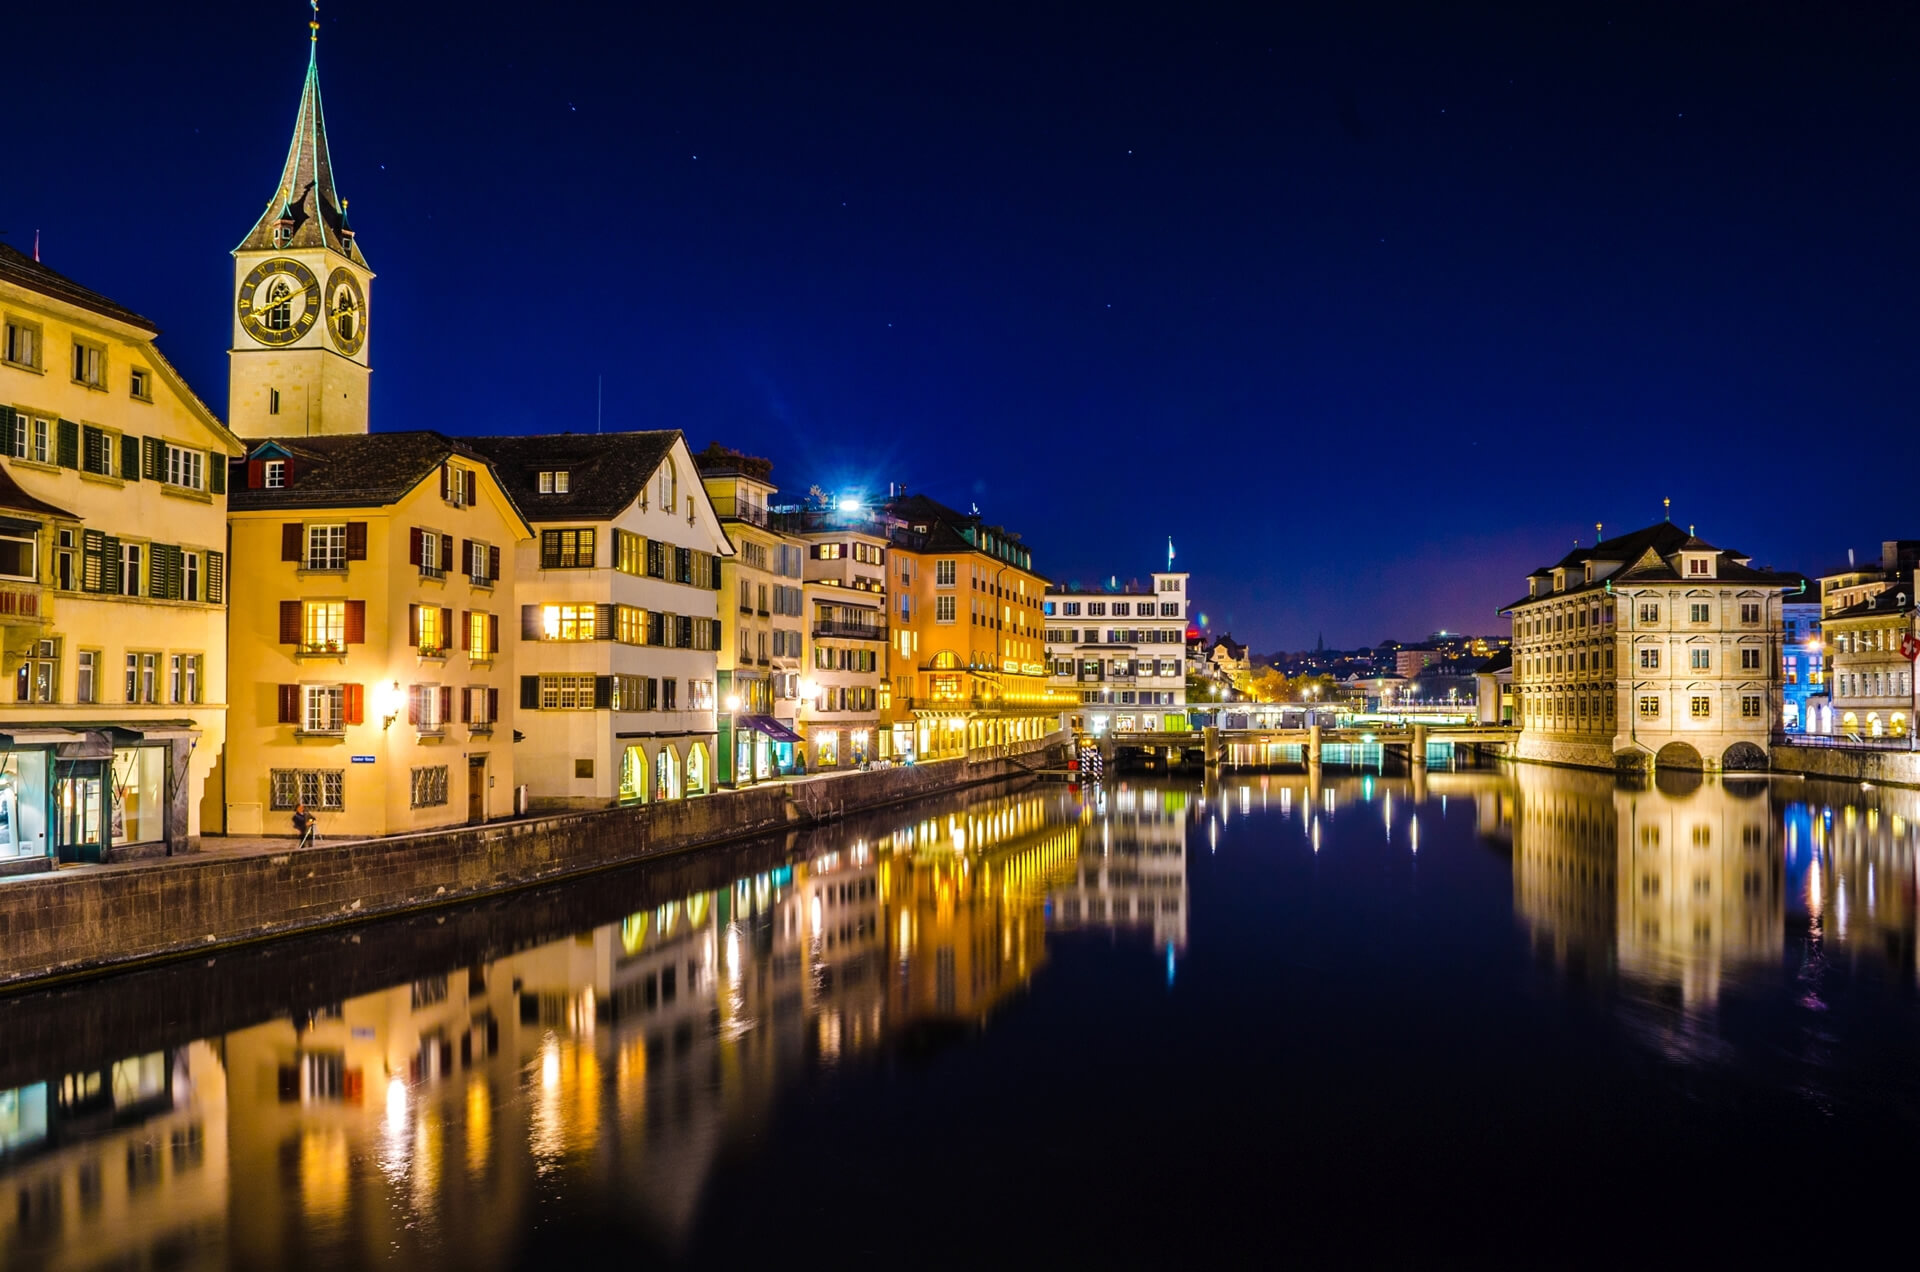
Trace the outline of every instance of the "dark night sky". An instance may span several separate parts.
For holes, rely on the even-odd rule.
[[[1507,10],[1467,5],[1055,6],[593,6],[562,0],[503,9],[325,0],[320,57],[336,172],[373,268],[374,426],[463,432],[591,429],[600,373],[608,427],[672,427],[772,457],[788,492],[901,482],[1019,529],[1054,578],[1145,575],[1173,535],[1211,622],[1264,650],[1505,627],[1492,608],[1601,520],[1615,533],[1656,518],[1670,494],[1676,519],[1776,566],[1817,570],[1884,537],[1920,534],[1907,501],[1916,454],[1916,20],[1907,6],[1549,4]],[[204,0],[193,5],[99,4],[81,25],[60,6],[26,6],[7,20],[9,116],[0,162],[0,226],[23,249],[38,226],[47,263],[157,319],[167,353],[218,411],[224,405],[231,251],[273,192],[305,68],[307,8],[296,0]]]

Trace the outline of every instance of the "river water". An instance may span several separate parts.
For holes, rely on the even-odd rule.
[[[773,841],[677,858],[552,889],[0,1001],[0,1263],[9,1268],[520,1267],[609,1254],[627,1265],[890,1262],[918,1266],[1467,1263],[1601,1266],[1837,1254],[1898,1223],[1920,1111],[1914,840],[1920,793],[1783,780],[1622,786],[1603,776],[1528,767],[1407,777],[1281,775],[988,790]]]

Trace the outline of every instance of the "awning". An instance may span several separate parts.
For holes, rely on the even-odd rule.
[[[11,729],[0,729],[0,740],[11,745],[33,745],[66,744],[82,741],[86,734],[67,729],[50,727],[22,727]]]
[[[803,741],[802,737],[785,724],[771,717],[763,715],[748,715],[737,718],[737,727],[748,729],[759,732],[776,742],[789,743],[799,743]]]
[[[200,730],[192,721],[172,720],[156,720],[106,726],[105,731],[117,741],[138,741],[145,740],[158,741],[198,737]]]

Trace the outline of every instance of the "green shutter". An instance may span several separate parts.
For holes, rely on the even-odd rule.
[[[17,430],[19,426],[19,420],[16,412],[10,407],[0,406],[0,451],[10,458],[15,455],[17,444]]]
[[[79,451],[80,426],[71,420],[60,419],[57,424],[57,450],[56,461],[59,466],[71,469],[79,469]]]
[[[120,539],[113,536],[102,536],[102,557],[101,586],[98,590],[111,594],[119,594],[123,589],[123,564]]]
[[[82,459],[81,466],[84,471],[99,474],[102,470],[102,454],[106,440],[105,432],[95,427],[83,425],[81,430],[82,442]]]
[[[83,591],[97,593],[103,591],[104,567],[104,537],[101,531],[85,530],[82,537],[83,554],[81,587]]]
[[[143,464],[144,476],[149,480],[164,481],[164,445],[158,438],[142,438]]]
[[[120,474],[129,481],[140,480],[141,460],[141,439],[131,435],[123,435],[121,439],[121,453]]]
[[[211,494],[224,496],[226,492],[227,456],[223,453],[209,452],[207,459],[208,465],[208,488]]]
[[[207,554],[207,569],[205,583],[205,594],[208,604],[225,604],[225,586],[224,553],[210,550]]]
[[[182,552],[177,545],[155,544],[151,546],[153,579],[151,594],[162,599],[183,599],[184,586]]]

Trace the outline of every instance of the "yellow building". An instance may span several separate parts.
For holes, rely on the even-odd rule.
[[[93,861],[191,849],[202,830],[221,829],[221,797],[214,767],[226,737],[226,476],[228,458],[241,447],[154,347],[155,324],[4,245],[0,247],[0,579],[0,617],[7,687],[0,691],[0,873],[48,868],[53,861]]]
[[[802,584],[804,544],[775,525],[769,508],[777,491],[771,480],[771,462],[714,444],[695,456],[707,491],[735,552],[724,561],[720,595],[721,644],[718,653],[720,782],[734,787],[768,779],[795,769],[796,717],[804,657]]]
[[[891,524],[888,587],[892,597],[888,664],[889,702],[882,715],[889,732],[880,753],[921,758],[960,755],[972,749],[1041,739],[1058,729],[1062,713],[1077,705],[1077,696],[1048,688],[1042,605],[1048,582],[1032,568],[1031,554],[1013,534],[916,494],[891,497],[880,511]]]
[[[780,521],[805,543],[803,606],[806,617],[805,669],[800,678],[799,732],[803,735],[809,772],[854,767],[884,754],[881,702],[887,683],[889,634],[886,576],[890,537],[888,524],[863,507],[809,509],[781,514]]]
[[[302,801],[319,814],[321,834],[381,835],[503,816],[514,812],[513,703],[517,612],[512,561],[532,534],[482,454],[437,433],[419,432],[275,439],[258,443],[230,482],[232,566],[246,588],[229,627],[237,695],[230,721],[226,776],[230,831],[239,834],[288,831],[293,807]]]

